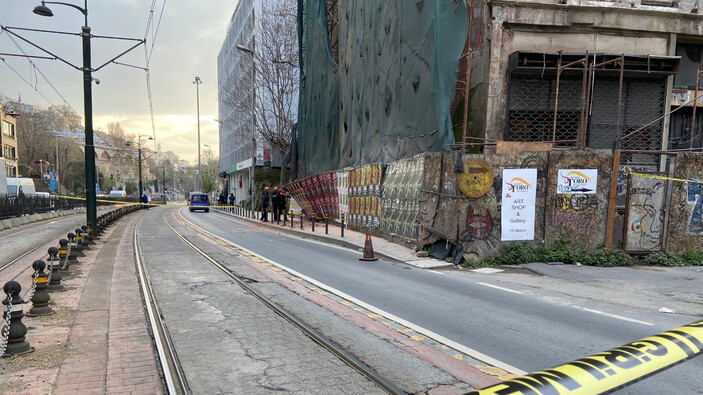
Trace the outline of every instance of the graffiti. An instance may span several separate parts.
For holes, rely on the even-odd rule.
[[[661,249],[661,235],[663,224],[664,210],[655,208],[653,205],[646,203],[637,207],[630,207],[630,210],[635,210],[641,215],[629,224],[627,244],[627,249],[631,251],[656,251]]]
[[[495,196],[497,201],[496,203],[500,206],[502,199],[502,193],[500,192],[502,187],[503,181],[502,174],[494,176],[493,184],[493,188]]]
[[[686,190],[687,204],[694,204],[698,201],[701,194],[701,190],[703,185],[699,182],[691,182],[687,184]],[[700,180],[692,179],[692,181],[702,181]]]
[[[537,156],[531,156],[523,160],[521,164],[521,168],[537,168],[538,171],[537,174],[538,179],[542,178],[546,175],[544,173],[546,172],[547,166],[546,162],[541,158]]]
[[[698,198],[691,215],[688,226],[687,230],[687,234],[694,235],[703,235],[703,200],[699,192]]]
[[[477,215],[473,207],[469,206],[467,210],[465,224],[465,229],[461,236],[462,241],[482,240],[486,240],[491,237],[494,226],[493,218],[490,211],[486,210],[486,213],[482,215]]]
[[[557,195],[555,198],[555,203],[554,207],[558,210],[564,211],[565,210],[570,210],[576,212],[580,212],[592,210],[594,212],[598,211],[600,201],[597,195],[573,194],[568,194],[566,195]]]
[[[553,211],[551,218],[551,225],[556,228],[580,235],[585,236],[590,235],[593,231],[597,231],[597,219],[592,217],[587,217],[575,212],[567,211]]]

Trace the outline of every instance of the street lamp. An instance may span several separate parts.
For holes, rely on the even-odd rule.
[[[142,167],[141,144],[141,137],[146,135],[139,134],[138,137],[138,162],[139,184],[138,186],[139,190],[139,197],[143,196],[142,171]],[[131,146],[131,142],[128,142],[124,145],[128,146]],[[148,140],[153,140],[153,138],[149,136]]]
[[[82,36],[83,72],[84,104],[85,128],[85,150],[86,202],[87,224],[89,229],[93,229],[97,222],[95,178],[96,171],[95,166],[95,152],[93,142],[92,87],[91,48],[90,41],[91,37],[90,28],[88,25],[88,17],[87,0],[85,0],[83,8],[69,3],[50,1],[42,1],[40,5],[34,8],[33,12],[38,15],[42,16],[53,17],[53,12],[45,4],[55,4],[68,6],[78,10],[85,16],[85,23],[82,29],[81,38]]]
[[[194,82],[193,82],[196,86],[197,113],[197,120],[198,142],[198,191],[202,190],[201,189],[201,161],[200,138],[200,129],[199,106],[199,85],[202,84],[201,79],[196,76]]]
[[[251,74],[252,88],[252,97],[251,101],[252,111],[252,130],[251,134],[252,142],[252,161],[250,169],[250,193],[251,199],[252,215],[255,211],[254,190],[254,181],[255,171],[254,167],[256,162],[256,154],[255,131],[255,64],[254,53],[252,49],[240,45],[236,45],[237,49],[250,55],[252,60],[252,70]]]

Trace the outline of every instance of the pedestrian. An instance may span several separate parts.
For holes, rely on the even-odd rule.
[[[234,208],[235,196],[233,192],[232,192],[229,197],[230,212],[233,212]]]
[[[265,187],[264,190],[262,197],[262,212],[261,221],[266,222],[268,222],[268,217],[267,212],[269,204],[269,187]]]
[[[282,215],[284,219],[284,224],[287,220],[287,196],[285,191],[282,187],[279,191],[279,221]]]
[[[279,197],[280,195],[278,186],[276,186],[271,196],[271,200],[273,211],[273,222],[279,223]]]
[[[148,204],[149,200],[146,194],[144,194],[141,199],[143,203],[144,204],[146,209],[148,210],[149,208]]]

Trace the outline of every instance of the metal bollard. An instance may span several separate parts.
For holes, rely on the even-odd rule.
[[[290,214],[291,218],[290,223],[291,230],[294,226],[294,213],[291,209]]]
[[[312,232],[316,231],[315,230],[315,224],[316,214],[314,213],[311,214],[312,228]]]
[[[46,289],[48,284],[47,283],[48,276],[44,271],[46,264],[43,260],[35,260],[32,266],[36,272],[33,276],[33,291],[30,297],[32,304],[32,308],[28,311],[27,316],[40,316],[54,314],[54,312],[48,302],[50,301],[50,296]]]
[[[71,264],[75,264],[79,263],[77,259],[77,254],[76,245],[75,234],[71,232],[67,234],[68,244],[68,259],[70,263]]]
[[[33,352],[34,348],[24,339],[27,332],[27,328],[22,322],[24,300],[20,297],[21,285],[15,281],[10,281],[4,284],[3,290],[7,296],[1,303],[5,306],[3,316],[5,323],[2,329],[2,342],[0,345],[0,356],[5,357],[10,357]]]
[[[325,234],[328,234],[328,223],[329,215],[327,214],[325,214]]]
[[[76,256],[79,257],[85,257],[85,255],[83,251],[83,232],[80,228],[76,228],[74,232],[75,232],[75,247],[71,247],[76,249]]]
[[[300,216],[300,229],[302,230],[304,226],[303,223],[304,225],[303,215],[301,211]]]
[[[286,226],[287,220],[287,215],[284,215],[283,224],[284,228]]]
[[[344,233],[345,215],[343,212],[341,215],[341,237],[344,237]]]

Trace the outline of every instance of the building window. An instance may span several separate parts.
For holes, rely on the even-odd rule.
[[[4,145],[3,148],[3,154],[5,158],[15,160],[13,159],[16,159],[15,153],[16,154],[16,148],[8,145]]]
[[[3,121],[2,126],[2,131],[4,135],[9,136],[13,138],[15,138],[15,125],[10,123],[6,121]]]
[[[6,176],[9,177],[17,177],[16,168],[17,167],[11,166],[5,166]]]

